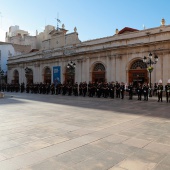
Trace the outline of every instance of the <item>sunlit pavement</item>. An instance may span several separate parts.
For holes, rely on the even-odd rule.
[[[170,170],[170,103],[163,102],[158,103],[155,97],[151,98],[148,102],[144,101],[139,101],[135,98],[129,101],[127,95],[124,100],[120,99],[91,98],[87,97],[64,96],[17,93],[5,93],[5,98],[0,99],[0,170],[90,170]]]

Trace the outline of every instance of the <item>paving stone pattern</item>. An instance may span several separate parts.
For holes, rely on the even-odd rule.
[[[4,98],[0,100],[0,170],[170,170],[170,103],[163,102],[158,104],[155,97],[150,98],[148,102],[144,101],[138,101],[135,97],[131,102],[126,95],[124,100],[119,99],[79,97],[71,96],[32,94],[10,93],[6,93]]]

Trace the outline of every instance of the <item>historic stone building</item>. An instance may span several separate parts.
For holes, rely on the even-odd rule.
[[[158,63],[153,65],[152,80],[151,78],[152,83],[158,82],[158,80],[162,78],[164,85],[170,77],[170,25],[165,26],[165,20],[163,19],[160,26],[150,29],[138,30],[126,27],[119,31],[117,29],[115,35],[93,40],[81,42],[78,37],[77,29],[75,28],[73,33],[66,34],[68,33],[63,24],[61,29],[53,29],[48,32],[48,35],[39,42],[39,48],[31,50],[31,52],[25,54],[9,57],[8,62],[8,83],[15,82],[35,83],[42,82],[47,82],[51,83],[57,80],[62,82],[66,81],[71,82],[107,81],[108,82],[115,81],[128,83],[129,82],[149,82],[149,75],[147,70],[147,66],[143,61],[144,56],[148,57],[149,53],[151,52],[153,56],[158,55]]]

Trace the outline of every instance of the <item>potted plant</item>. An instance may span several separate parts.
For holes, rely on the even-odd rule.
[[[152,72],[154,68],[151,66],[150,66],[147,68],[148,72]]]

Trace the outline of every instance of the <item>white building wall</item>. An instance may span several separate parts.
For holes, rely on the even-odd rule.
[[[10,44],[2,44],[1,46],[0,44],[1,58],[1,68],[5,73],[7,70],[7,64],[6,66],[8,58],[10,52],[11,55],[14,55],[15,53],[15,51],[12,45]]]

